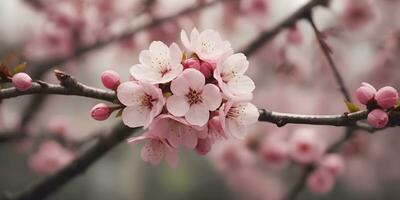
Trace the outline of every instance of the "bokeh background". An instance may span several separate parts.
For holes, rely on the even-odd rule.
[[[278,128],[274,125],[261,122],[251,127],[249,137],[245,141],[229,140],[216,145],[207,156],[199,156],[195,152],[181,151],[180,165],[175,169],[171,169],[164,163],[158,166],[151,166],[140,159],[140,145],[129,145],[124,142],[81,175],[48,199],[126,200],[137,199],[283,199],[292,186],[299,178],[302,167],[289,161],[285,166],[276,167],[269,163],[258,153],[249,149],[247,143],[255,138],[262,141],[270,137],[281,137],[287,142],[291,135],[304,125],[290,125]],[[81,47],[87,46],[125,32],[155,19],[171,15],[189,7],[201,4],[208,1],[182,0],[0,0],[0,55],[4,58],[11,55],[28,64],[27,72],[35,73],[37,64],[71,55]],[[169,21],[154,28],[143,30],[131,37],[115,41],[56,66],[72,75],[85,84],[101,88],[100,75],[104,70],[111,69],[119,72],[123,80],[128,80],[128,70],[131,65],[138,63],[138,54],[154,40],[160,40],[168,44],[172,42],[180,43],[180,30],[191,31],[195,26],[198,30],[213,29],[230,41],[235,51],[240,51],[264,31],[272,28],[307,2],[307,0],[229,0]],[[250,63],[248,74],[257,83],[253,102],[259,107],[281,112],[308,114],[338,114],[346,111],[346,106],[330,69],[319,47],[309,23],[301,19],[293,28],[283,30],[273,39],[249,57]],[[400,79],[399,56],[400,0],[330,0],[328,7],[315,7],[312,13],[318,27],[325,35],[333,53],[333,57],[352,95],[361,82],[368,82],[379,88],[388,84],[399,89]],[[345,171],[336,181],[334,188],[328,194],[320,195],[304,190],[299,199],[400,199],[400,160],[398,156],[400,140],[397,127],[372,134],[360,131],[340,152],[345,159]],[[78,97],[50,96],[26,126],[32,137],[44,136],[55,126],[62,130],[65,137],[78,141],[99,130],[107,130],[121,119],[112,117],[106,121],[98,122],[90,118],[90,108],[99,101]],[[0,191],[17,192],[47,175],[34,172],[27,162],[37,148],[37,143],[22,140],[0,145]],[[32,97],[24,96],[3,101],[0,106],[0,131],[13,130],[19,127],[23,116],[37,107],[27,108]],[[328,146],[341,138],[345,129],[333,127],[307,127],[309,131],[318,132],[318,142]],[[232,147],[239,160],[252,166],[246,171],[227,171],[220,168],[225,161],[221,153]],[[40,77],[48,82],[56,82],[51,69]]]

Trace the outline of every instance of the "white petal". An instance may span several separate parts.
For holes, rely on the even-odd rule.
[[[189,104],[187,101],[186,97],[183,96],[173,95],[167,99],[167,104],[166,104],[168,112],[169,112],[173,115],[179,117],[183,116],[188,112],[189,108]]]
[[[188,86],[192,89],[197,91],[201,91],[205,84],[205,78],[203,74],[199,71],[191,68],[189,69],[184,70],[183,74],[182,74],[188,83]]]
[[[209,119],[209,111],[206,107],[205,105],[201,104],[193,104],[195,105],[191,105],[189,111],[185,114],[185,118],[188,122],[189,123],[193,125],[202,126],[206,124]]]
[[[164,55],[168,55],[169,51],[169,50],[168,46],[163,43],[164,42],[158,41],[153,41],[150,45],[149,50],[152,56],[154,55],[157,56],[161,54]]]
[[[126,106],[130,106],[138,104],[139,101],[142,96],[146,94],[145,93],[142,87],[134,82],[130,81],[129,82],[125,82],[119,85],[119,86],[117,89],[117,96],[119,100],[122,104]]]
[[[259,112],[257,108],[253,104],[249,103],[244,103],[246,104],[240,104],[240,108],[239,109],[241,110],[240,114],[237,119],[238,124],[247,125],[253,124],[257,122],[259,117]]]
[[[186,49],[191,51],[191,46],[190,41],[188,37],[186,32],[183,30],[181,32],[181,39],[182,43]]]
[[[189,91],[189,84],[186,79],[182,76],[179,77],[171,82],[171,84],[170,88],[173,94],[182,96],[188,93]]]
[[[248,76],[242,75],[240,75],[230,80],[227,84],[227,85],[234,95],[246,94],[250,93],[255,89],[255,85],[252,79],[251,80]]]
[[[207,105],[209,110],[212,111],[216,110],[221,104],[222,100],[222,98],[218,87],[212,84],[206,84],[204,88],[202,94],[203,100],[206,105]]]
[[[239,124],[234,120],[227,119],[226,122],[227,123],[226,126],[228,132],[232,135],[238,139],[244,139],[247,133],[247,130],[245,125],[241,125]]]
[[[230,56],[223,62],[223,71],[221,72],[228,72],[232,71],[239,75],[241,75],[245,73],[248,68],[249,64],[245,55],[241,53],[237,53]]]
[[[182,59],[182,52],[179,47],[176,43],[172,43],[169,48],[170,59],[170,63],[171,67],[170,65],[171,69],[172,67],[177,65],[181,63]]]
[[[152,119],[150,117],[150,110],[147,108],[140,106],[134,105],[125,108],[122,113],[122,119],[125,125],[126,125],[133,128],[135,127],[148,126],[150,123]]]
[[[142,50],[139,55],[139,62],[144,65],[151,66],[152,64],[152,58],[151,58],[149,50]]]
[[[140,64],[135,64],[137,65],[133,65],[130,69],[130,74],[137,80],[144,81],[152,83],[157,83],[157,81],[161,79],[161,75],[158,70],[149,66]]]

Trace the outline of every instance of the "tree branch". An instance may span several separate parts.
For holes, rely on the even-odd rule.
[[[121,123],[116,124],[110,134],[99,139],[93,146],[83,153],[78,157],[71,163],[59,171],[55,174],[50,176],[27,188],[21,192],[15,195],[8,195],[1,198],[3,200],[38,200],[43,199],[55,192],[65,184],[67,183],[77,176],[83,173],[94,163],[100,158],[115,147],[121,142],[125,140],[132,135],[133,132],[137,132],[140,128],[133,129],[127,127]]]
[[[254,53],[263,46],[263,45],[271,40],[279,33],[284,29],[292,26],[299,20],[306,18],[310,15],[313,8],[319,5],[326,5],[328,1],[329,0],[311,0],[311,1],[307,3],[295,12],[273,28],[269,30],[264,31],[255,39],[251,42],[245,47],[244,47],[242,51],[245,55],[249,56]]]

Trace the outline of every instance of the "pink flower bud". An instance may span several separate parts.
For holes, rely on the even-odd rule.
[[[96,120],[101,121],[105,120],[110,116],[111,112],[110,108],[105,104],[104,103],[100,103],[96,105],[91,109],[91,114],[92,118]]]
[[[285,165],[289,159],[289,157],[288,146],[281,141],[269,141],[267,142],[263,142],[261,148],[260,153],[263,159],[270,164],[281,167],[285,166]]]
[[[200,70],[200,61],[198,59],[194,58],[189,58],[185,60],[182,63],[182,64],[185,69],[188,68],[193,68],[199,70]]]
[[[334,186],[335,180],[331,173],[326,170],[322,169],[318,169],[312,173],[307,179],[307,185],[310,191],[316,194],[325,194],[332,190],[333,186]]]
[[[19,90],[21,91],[25,91],[31,88],[32,86],[32,80],[30,76],[28,74],[24,73],[16,73],[12,78],[12,82],[15,87]]]
[[[359,87],[356,91],[356,96],[359,102],[365,105],[367,105],[374,97],[377,91],[376,90],[373,86],[367,83],[363,83],[361,87]]]
[[[334,176],[336,176],[341,175],[344,171],[345,166],[344,161],[342,156],[338,154],[327,154],[329,155],[325,155],[320,162],[320,167],[327,170],[328,171]]]
[[[387,86],[378,90],[378,91],[375,96],[375,99],[380,107],[384,109],[387,109],[392,107],[395,106],[397,101],[399,97],[397,90],[395,88],[388,86]]]
[[[212,144],[210,140],[208,139],[199,139],[196,147],[196,152],[200,155],[205,155],[211,150],[212,146]]]
[[[104,71],[101,75],[101,80],[103,84],[106,88],[114,90],[119,86],[120,82],[120,78],[119,74],[112,70],[106,70],[108,71]]]
[[[214,69],[212,65],[210,63],[206,62],[202,62],[200,68],[200,73],[201,71],[203,75],[207,78],[211,77],[213,75],[213,71]]]
[[[387,113],[380,109],[376,109],[372,111],[368,114],[367,120],[370,125],[376,128],[384,128],[387,124],[389,119]]]

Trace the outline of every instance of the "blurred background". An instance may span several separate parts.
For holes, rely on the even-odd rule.
[[[138,62],[138,53],[147,48],[151,41],[160,40],[167,44],[174,42],[180,43],[180,31],[213,29],[219,32],[223,38],[229,40],[236,52],[243,50],[265,30],[270,30],[309,1],[307,0],[227,0],[169,20],[125,37],[118,37],[155,20],[173,15],[189,8],[201,6],[210,2],[206,0],[1,0],[0,4],[0,54],[3,63],[26,63],[28,73],[34,78],[57,83],[52,71],[56,69],[62,69],[87,85],[103,88],[99,75],[105,70],[111,69],[117,71],[125,81],[129,78],[128,68]],[[126,200],[137,199],[253,199],[276,200],[283,199],[298,180],[304,167],[292,161],[289,155],[282,153],[279,162],[267,156],[266,149],[277,144],[284,149],[290,148],[292,137],[300,131],[316,134],[314,142],[326,149],[342,137],[345,128],[291,125],[279,128],[272,124],[260,122],[250,128],[250,134],[244,141],[230,140],[216,144],[208,155],[200,156],[193,152],[181,151],[179,167],[171,169],[164,163],[158,166],[149,165],[140,159],[140,145],[121,144],[84,173],[48,199]],[[266,108],[274,111],[304,114],[338,114],[346,112],[347,108],[330,69],[320,49],[310,24],[305,20],[300,20],[292,27],[283,30],[254,53],[247,55],[250,62],[248,74],[257,83],[253,101],[258,108]],[[378,88],[388,85],[399,88],[400,0],[330,0],[328,7],[316,6],[311,14],[333,52],[333,57],[351,94],[364,82],[368,82]],[[0,144],[0,191],[16,192],[49,174],[32,165],[34,157],[38,152],[43,141],[61,137],[73,141],[81,141],[100,130],[108,130],[121,119],[112,117],[103,123],[90,118],[90,108],[100,101],[85,98],[64,96],[24,96],[2,101],[0,108],[0,133],[26,131],[29,137]],[[398,156],[400,140],[397,127],[372,134],[358,130],[350,140],[336,152],[344,159],[344,172],[334,180],[330,189],[322,194],[310,191],[310,185],[306,186],[299,199],[400,199],[400,160]],[[81,150],[64,148],[62,154],[75,155]]]

